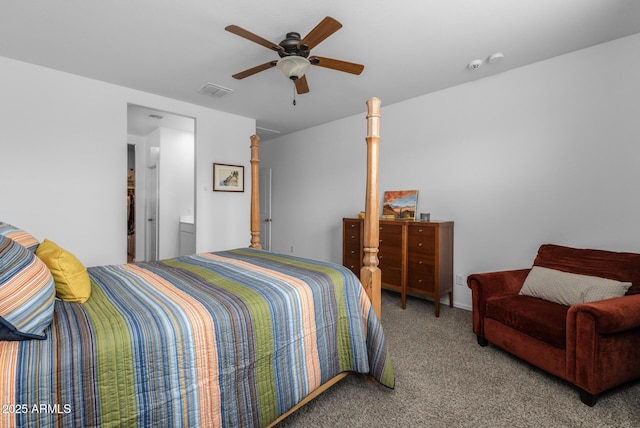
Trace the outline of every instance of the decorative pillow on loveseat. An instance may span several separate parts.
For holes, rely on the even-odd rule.
[[[15,241],[0,234],[0,340],[11,340],[46,339],[44,331],[51,323],[53,316],[55,291],[53,277],[45,264],[30,251]]]
[[[623,296],[631,286],[631,282],[624,282],[592,276],[570,273],[538,266],[533,266],[524,282],[519,294],[535,297],[569,306],[576,304]]]

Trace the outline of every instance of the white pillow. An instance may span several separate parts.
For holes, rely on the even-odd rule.
[[[623,296],[631,286],[632,282],[624,282],[592,276],[569,273],[544,267],[534,266],[529,273],[521,289],[519,294],[531,296],[569,306],[576,304]]]

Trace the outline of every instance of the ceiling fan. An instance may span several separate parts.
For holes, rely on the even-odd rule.
[[[231,76],[237,79],[243,79],[257,73],[273,67],[279,68],[285,76],[293,81],[298,94],[308,93],[309,89],[305,73],[310,65],[319,66],[353,74],[358,75],[365,69],[363,65],[334,59],[316,56],[310,56],[310,50],[341,28],[342,24],[333,18],[327,16],[303,38],[296,32],[290,32],[286,34],[286,38],[278,44],[273,43],[236,25],[228,25],[225,30],[259,44],[277,52],[280,58],[248,69]]]

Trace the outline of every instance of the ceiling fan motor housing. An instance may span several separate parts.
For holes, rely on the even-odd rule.
[[[301,45],[300,50],[298,47],[299,42],[301,41],[301,37],[299,33],[295,32],[290,32],[286,34],[286,38],[278,44],[285,50],[281,51],[278,51],[279,56],[282,57],[295,55],[296,56],[301,56],[307,58],[309,55],[309,51],[307,45]]]

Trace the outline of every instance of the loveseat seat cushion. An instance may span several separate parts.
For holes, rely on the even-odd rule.
[[[566,349],[566,318],[569,307],[535,297],[523,295],[510,295],[492,298],[486,300],[485,317],[491,318],[525,334],[545,342],[557,348]]]

